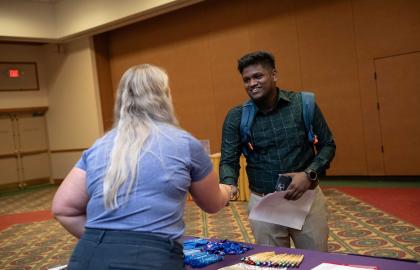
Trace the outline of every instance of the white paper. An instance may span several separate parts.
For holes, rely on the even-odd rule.
[[[58,266],[53,268],[47,269],[50,270],[63,270],[67,269],[67,265],[61,265],[63,266]]]
[[[356,266],[346,265],[342,265],[327,263],[323,263],[311,269],[312,270],[368,270],[377,269],[376,267],[372,266]]]
[[[315,197],[315,191],[311,190],[307,190],[298,200],[288,200],[284,198],[286,191],[280,191],[269,194],[263,197],[259,203],[251,210],[249,217],[251,219],[280,225],[296,229],[301,230],[306,217],[308,214]]]
[[[285,267],[280,267],[282,268],[276,267],[277,268],[271,267],[267,267],[252,265],[247,264],[243,263],[239,263],[237,264],[220,268],[217,270],[287,270],[287,268]]]

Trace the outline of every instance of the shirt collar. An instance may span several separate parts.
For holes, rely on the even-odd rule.
[[[278,102],[282,99],[288,102],[290,102],[290,99],[288,95],[287,96],[287,92],[278,88],[277,87],[278,94],[279,92],[277,102]]]
[[[277,88],[277,94],[278,92],[277,98],[277,102],[275,107],[279,106],[280,100],[285,100],[286,102],[290,102],[290,99],[288,95],[287,96],[287,92],[281,89],[280,90],[277,86],[276,90]],[[258,109],[258,105],[257,107],[254,101],[253,103],[255,104],[256,112],[260,112],[259,107]]]

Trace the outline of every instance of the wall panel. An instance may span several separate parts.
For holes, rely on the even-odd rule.
[[[390,56],[403,53],[412,52],[420,49],[420,6],[420,2],[416,0],[385,1],[377,0],[352,0],[356,39],[356,45],[362,108],[363,120],[363,124],[365,136],[368,172],[369,175],[380,175],[385,174],[382,150],[381,131],[377,106],[378,98],[376,90],[374,59],[378,57]]]
[[[384,164],[386,174],[403,175],[420,175],[420,146],[419,142],[420,134],[420,90],[420,51],[417,52],[377,59],[375,61],[375,66],[377,74],[377,89],[379,105],[382,141],[384,152]]]
[[[276,65],[279,77],[278,86],[282,88],[291,89],[302,89],[301,72],[301,67],[298,44],[299,40],[297,29],[296,6],[294,0],[282,1],[280,5],[278,0],[264,1],[263,5],[255,5],[255,1],[248,0],[248,9],[252,10],[252,22],[248,25],[250,40],[250,50],[266,50],[272,52],[276,58]]]
[[[13,132],[14,128],[13,126],[14,124],[8,115],[0,115],[0,143],[1,141],[0,148],[0,155],[7,155],[15,153],[16,146],[15,145],[15,138],[14,140],[15,135]]]
[[[222,125],[227,112],[234,106],[243,103],[247,98],[240,75],[237,71],[237,59],[250,50],[249,43],[250,43],[247,25],[247,21],[249,21],[248,12],[248,7],[244,1],[235,0],[226,2],[220,1],[209,6],[210,10],[218,10],[218,12],[209,13],[210,32],[208,37],[209,49],[211,56],[209,68],[212,78],[212,89],[215,99],[215,109],[217,122],[215,126],[217,133],[216,139],[211,142],[212,146],[212,153],[220,151]]]
[[[374,77],[374,58],[420,49],[420,30],[420,1],[365,0],[306,1],[278,0],[247,1],[233,0],[208,0],[190,7],[109,32],[109,59],[113,88],[115,89],[122,72],[132,65],[147,62],[164,67],[169,72],[175,108],[182,126],[200,139],[210,139],[212,153],[220,151],[221,128],[226,113],[232,106],[243,103],[247,98],[239,75],[236,69],[237,59],[246,52],[259,49],[269,50],[275,54],[279,72],[279,86],[295,90],[305,89],[314,91],[323,112],[335,136],[337,144],[337,154],[330,170],[329,175],[385,175],[381,147],[381,127],[378,118],[376,87]]]
[[[209,139],[212,143],[218,138],[215,116],[214,95],[212,89],[211,75],[209,71],[210,63],[207,22],[202,25],[195,23],[196,20],[206,21],[206,9],[199,9],[195,14],[189,15],[182,11],[177,14],[170,14],[160,19],[153,19],[142,24],[140,43],[123,43],[119,41],[133,39],[139,36],[139,29],[135,26],[126,28],[123,32],[116,31],[111,34],[110,52],[111,56],[111,67],[115,89],[122,73],[129,67],[137,64],[146,63],[154,64],[162,67],[168,72],[170,79],[171,94],[173,99],[176,113],[182,127],[189,131],[199,139]]]
[[[48,150],[48,141],[46,130],[46,125],[45,118],[40,116],[36,117],[29,115],[21,115],[17,120],[18,127],[19,133],[19,146],[22,151],[27,151]]]
[[[0,157],[0,169],[2,173],[1,172],[0,182],[0,186],[6,184],[14,183],[18,183],[19,179],[19,175],[18,162],[17,158],[13,157],[10,157],[6,158],[2,157],[1,159]]]
[[[334,171],[341,174],[367,174],[366,165],[360,98],[358,88],[357,59],[354,45],[355,41],[352,17],[352,7],[350,1],[339,1],[326,5],[321,3],[313,7],[312,1],[300,1],[297,7],[299,11],[297,17],[299,41],[299,49],[302,65],[302,83],[304,89],[313,89],[317,94],[317,100],[334,134],[338,148],[334,162],[334,166],[330,172]]]

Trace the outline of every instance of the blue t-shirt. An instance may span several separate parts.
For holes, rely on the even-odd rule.
[[[125,230],[157,233],[176,239],[182,236],[184,229],[183,215],[186,196],[192,182],[205,178],[213,169],[212,163],[199,141],[186,132],[170,125],[164,124],[158,124],[158,130],[152,131],[141,152],[138,164],[136,181],[127,202],[120,188],[118,199],[119,208],[112,210],[105,208],[103,197],[103,180],[116,134],[115,130],[110,131],[103,137],[97,140],[93,146],[84,152],[76,167],[86,171],[88,199],[86,228]]]

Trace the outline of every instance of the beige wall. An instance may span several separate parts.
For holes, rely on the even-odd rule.
[[[42,39],[51,39],[55,38],[56,29],[55,25],[54,6],[47,2],[35,1],[10,1],[0,0],[0,38],[4,39],[9,38],[19,38]]]
[[[61,51],[56,51],[54,46],[46,47],[47,53],[47,57],[48,71],[50,75],[48,99],[49,97],[49,108],[47,116],[50,146],[52,151],[87,147],[101,134],[100,118],[96,100],[96,76],[94,68],[94,61],[90,44],[90,40],[84,38],[62,45]]]
[[[42,46],[20,45],[4,44],[0,44],[0,61],[21,62],[36,62],[39,76],[39,83],[40,91],[0,91],[0,109],[32,107],[41,107],[48,106],[47,80],[48,75],[45,68],[45,59]]]
[[[74,149],[72,150],[87,148],[103,133],[101,116],[97,101],[97,95],[96,74],[92,48],[90,39],[83,38],[62,45],[58,51],[54,46],[46,46],[47,64],[50,77],[48,87],[49,109],[47,115],[49,142],[50,148],[52,152],[52,158],[53,178],[63,178],[70,168],[74,160],[74,152],[61,152]],[[69,161],[65,160],[68,155]]]
[[[381,175],[385,173],[383,160],[381,131],[377,100],[374,62],[375,58],[416,51],[420,50],[420,2],[413,0],[396,1],[360,0],[315,1],[271,0],[258,1],[248,0],[210,1],[116,30],[108,33],[110,70],[114,89],[124,69],[136,64],[147,62],[164,67],[169,72],[175,108],[182,126],[198,138],[211,140],[212,152],[219,152],[222,123],[229,108],[246,100],[240,77],[236,70],[236,61],[242,55],[252,50],[262,49],[271,51],[275,54],[278,65],[280,87],[298,90],[303,89],[315,91],[317,100],[335,136],[337,144],[337,154],[329,173],[333,175]]]
[[[87,148],[103,133],[100,109],[97,102],[98,98],[96,68],[90,39],[83,38],[64,44],[58,45],[52,44],[40,46],[4,44],[0,44],[0,61],[33,61],[37,63],[41,91],[22,91],[0,92],[0,109],[13,109],[25,107],[49,107],[46,114],[49,148],[51,152],[52,174],[52,179],[63,178],[74,164],[76,156],[80,155],[82,149]]]

